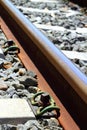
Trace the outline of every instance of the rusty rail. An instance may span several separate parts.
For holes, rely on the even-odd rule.
[[[5,24],[4,21],[6,22],[7,26],[9,26],[12,33],[13,34],[8,33],[8,28],[6,33],[5,32],[8,37],[9,38],[13,38],[16,42],[16,43],[20,42],[21,46],[18,44],[21,48],[21,52],[20,57],[25,66],[29,69],[29,63],[33,64],[33,68],[38,75],[39,83],[39,87],[44,90],[50,92],[50,94],[54,96],[53,97],[58,105],[62,106],[60,102],[59,103],[59,99],[61,100],[63,104],[72,115],[76,122],[81,128],[85,128],[86,127],[87,113],[87,77],[79,70],[75,67],[71,61],[67,59],[65,55],[52,44],[38,29],[20,13],[8,0],[1,0],[0,5],[0,14],[3,19],[1,19],[2,24],[1,26],[3,30],[7,28]],[[61,109],[61,113],[60,122],[62,122],[64,128],[68,130],[69,129],[78,129],[78,128],[75,123],[67,112],[63,112],[67,110],[63,109]],[[41,76],[41,72],[45,78],[48,83],[49,84],[45,83],[43,77]],[[36,70],[34,64],[36,65],[40,72],[38,72],[37,68]],[[31,61],[28,57],[29,55],[33,62],[34,63],[31,63]],[[28,58],[29,62],[25,62]],[[71,128],[72,124],[74,126]],[[42,86],[42,81],[43,81],[43,85]],[[14,36],[11,35],[14,34]],[[51,88],[49,86],[50,84]],[[47,87],[43,87],[43,86],[45,86]]]

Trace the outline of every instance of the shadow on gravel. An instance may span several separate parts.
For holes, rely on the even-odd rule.
[[[69,0],[81,6],[86,7],[87,7],[87,0]]]

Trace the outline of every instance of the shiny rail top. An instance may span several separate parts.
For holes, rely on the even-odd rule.
[[[66,56],[51,43],[39,30],[38,32],[38,29],[28,20],[7,0],[1,0],[0,2],[0,6],[4,6],[2,7],[5,8],[6,11],[10,13],[11,17],[14,17],[19,26],[23,28],[24,32],[26,32],[26,33],[32,40],[36,45],[42,52],[47,58],[48,59],[50,59],[50,61],[53,65],[61,74],[68,82],[78,94],[85,102],[86,104],[87,102],[87,77],[74,65],[72,63]],[[12,10],[14,9],[15,11]]]

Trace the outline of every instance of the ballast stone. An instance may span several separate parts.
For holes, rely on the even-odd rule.
[[[6,123],[10,124],[9,123],[13,124],[17,124],[24,123],[29,120],[33,120],[31,119],[35,120],[36,119],[35,116],[32,111],[28,103],[25,99],[0,99],[0,124],[6,124],[4,123],[8,124]]]
[[[0,78],[0,90],[7,90],[8,88],[7,84],[2,80]]]

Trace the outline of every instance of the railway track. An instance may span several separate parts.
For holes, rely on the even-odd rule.
[[[28,21],[8,0],[5,1],[1,0],[0,7],[0,16],[1,14],[0,20],[1,28],[6,36],[8,40],[11,39],[17,44],[20,49],[20,54],[19,52],[18,56],[27,70],[32,70],[37,74],[38,80],[38,86],[41,90],[49,93],[53,98],[60,109],[60,116],[58,119],[60,123],[65,130],[71,130],[75,129],[76,130],[81,128],[81,129],[85,130],[87,126],[86,127],[87,111],[87,77],[77,68],[73,65],[71,61],[66,58],[64,54],[53,45],[49,40]],[[71,114],[72,116],[69,115]]]
[[[86,26],[87,16],[81,11],[85,9],[78,6],[68,1],[66,2],[58,0],[52,1],[44,1],[40,0],[36,1],[33,0],[29,1],[17,1],[11,0],[16,7],[17,8],[23,13],[25,17],[31,21],[34,25],[48,37],[56,47],[61,49],[61,50],[68,58],[72,60],[75,65],[85,74],[87,75],[87,63],[86,65],[87,59],[87,53],[86,55],[87,49],[87,43],[86,45],[87,39],[87,30]]]

